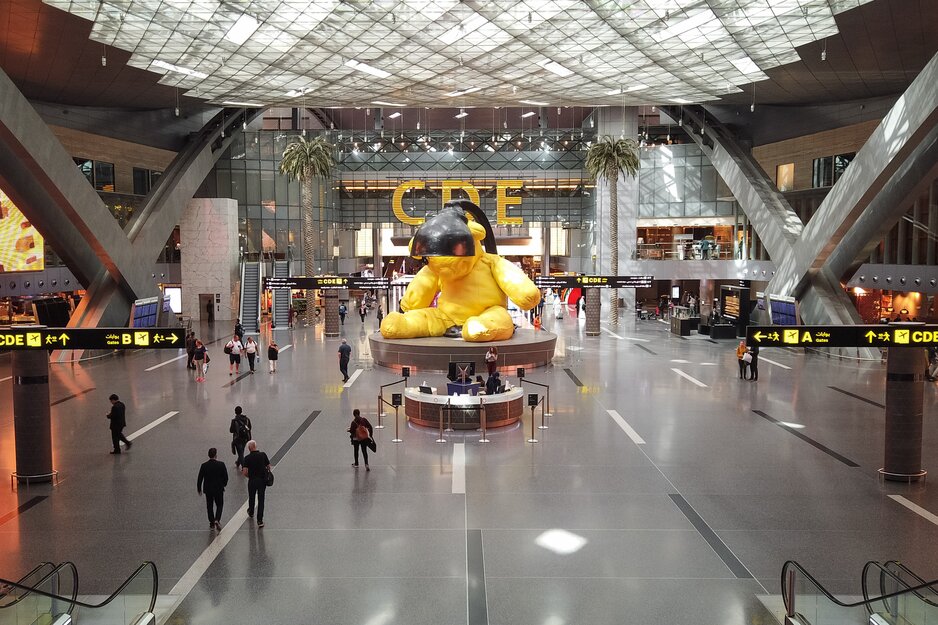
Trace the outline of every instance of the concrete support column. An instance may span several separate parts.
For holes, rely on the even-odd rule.
[[[922,465],[922,450],[924,399],[924,377],[927,360],[924,349],[912,347],[890,347],[887,360],[885,443],[883,474],[884,479],[898,481],[916,481],[925,475]]]
[[[938,179],[932,181],[929,187],[928,206],[928,236],[926,239],[926,264],[930,265],[934,265],[936,261],[936,244],[932,237],[938,236]]]
[[[893,230],[889,230],[885,235],[883,241],[883,245],[882,262],[885,264],[889,264],[894,262],[893,255],[893,248],[892,244]]]
[[[544,222],[542,225],[542,243],[541,266],[541,271],[540,275],[545,276],[550,276],[550,251],[551,227],[549,222]]]
[[[603,275],[622,274],[631,259],[636,248],[639,189],[638,176],[632,178],[620,175],[617,181],[617,218],[618,237],[617,272],[612,272],[612,262],[613,251],[609,247],[610,242],[609,235],[610,214],[608,181],[597,181],[596,194],[597,242],[597,254],[599,261],[598,273]],[[633,139],[638,133],[638,109],[634,107],[609,107],[595,110],[598,136],[608,135],[614,138],[624,137]],[[635,297],[634,289],[620,289],[617,295],[624,300],[624,314],[634,311]],[[605,306],[611,306],[611,299],[616,290],[602,289],[600,296]]]
[[[588,336],[598,336],[601,332],[600,328],[601,310],[601,304],[600,289],[594,288],[584,289],[585,305],[585,334]]]
[[[340,333],[340,321],[338,309],[339,305],[338,290],[324,290],[325,314],[325,324],[324,335],[330,337],[337,337]],[[349,310],[350,314],[354,311]]]
[[[12,394],[15,440],[16,475],[19,482],[35,482],[52,481],[53,471],[50,400],[49,387],[49,354],[45,351],[12,351],[12,375],[13,381]]]
[[[698,312],[700,310],[700,306],[705,303],[709,305],[712,305],[714,297],[714,281],[709,279],[701,279],[699,282]]]
[[[909,264],[908,253],[908,224],[905,214],[899,219],[897,229],[896,264]]]
[[[914,223],[911,231],[912,235],[911,246],[911,264],[922,264],[921,253],[921,235],[918,226],[922,224],[927,205],[925,197],[920,197],[916,199],[913,208],[913,217]]]
[[[188,252],[181,255],[182,301],[183,314],[194,319],[204,318],[204,311],[200,309],[199,295],[221,293],[222,297],[214,314],[214,321],[232,321],[238,318],[239,295],[241,287],[238,272],[239,239],[238,234],[238,204],[236,200],[224,198],[197,198],[189,201],[182,214],[179,226],[181,243]],[[242,320],[248,326],[248,320]]]

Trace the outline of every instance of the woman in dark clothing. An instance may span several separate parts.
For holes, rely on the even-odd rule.
[[[370,471],[368,460],[368,448],[367,443],[373,435],[373,426],[365,417],[361,416],[359,409],[353,409],[353,419],[348,430],[353,448],[354,452],[354,463],[352,466],[356,468],[359,466],[359,448],[363,456],[364,463],[366,467],[366,471]],[[367,436],[364,435],[367,430]]]

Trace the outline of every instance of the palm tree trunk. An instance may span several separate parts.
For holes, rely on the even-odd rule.
[[[303,217],[302,230],[304,254],[304,272],[307,277],[315,275],[314,238],[319,235],[315,230],[313,220],[313,197],[312,180],[309,176],[302,179],[302,199]],[[306,323],[309,325],[313,323],[315,318],[315,295],[313,290],[306,290]]]
[[[610,266],[611,273],[614,277],[618,275],[618,258],[619,254],[618,241],[618,215],[617,196],[618,170],[615,170],[614,174],[606,179],[609,185],[610,211],[610,244],[612,256]],[[611,294],[611,314],[610,318],[613,325],[617,325],[619,316],[618,305],[618,289],[612,289]]]

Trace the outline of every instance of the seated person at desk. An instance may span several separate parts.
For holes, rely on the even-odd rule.
[[[496,371],[489,377],[486,383],[485,387],[487,395],[493,395],[498,393],[501,385],[500,377],[499,372]]]

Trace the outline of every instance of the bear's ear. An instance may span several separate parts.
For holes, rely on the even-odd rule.
[[[474,220],[469,220],[468,225],[473,237],[477,241],[482,241],[486,236],[486,232],[484,226],[483,226]]]

